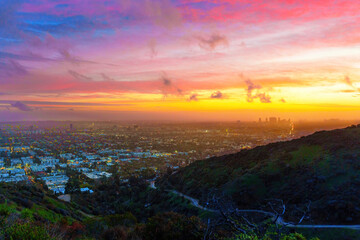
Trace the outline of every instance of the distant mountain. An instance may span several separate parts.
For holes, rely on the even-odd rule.
[[[286,213],[284,217],[290,220],[296,218],[298,209],[310,206],[310,217],[306,221],[318,224],[360,224],[360,125],[343,129],[317,132],[309,136],[285,142],[274,143],[239,152],[234,154],[211,158],[196,162],[159,181],[163,187],[175,189],[183,193],[199,199],[204,205],[208,201],[209,193],[215,191],[231,198],[239,209],[256,209],[268,207],[270,199],[283,200],[286,206]]]

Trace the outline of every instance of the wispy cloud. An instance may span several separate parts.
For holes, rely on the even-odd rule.
[[[116,80],[110,77],[104,73],[101,73],[102,78],[103,76],[104,81],[110,81],[108,82],[114,81]]]
[[[80,81],[92,81],[93,79],[77,72],[72,70],[68,70],[68,73],[76,79]]]
[[[13,76],[26,75],[28,72],[28,70],[22,65],[16,61],[10,59],[4,70],[8,76]]]
[[[344,80],[346,84],[352,88],[352,91],[350,90],[343,90],[343,92],[356,92],[360,92],[360,89],[355,86],[349,76],[345,76]]]
[[[153,38],[149,40],[147,44],[148,48],[149,46],[150,52],[150,57],[152,58],[156,57],[158,53],[156,47],[157,47],[157,43],[156,39]]]
[[[207,37],[202,36],[198,36],[197,38],[199,41],[199,46],[204,49],[209,50],[213,50],[217,47],[222,45],[223,46],[228,46],[228,40],[225,35],[221,35],[217,33],[214,33]]]

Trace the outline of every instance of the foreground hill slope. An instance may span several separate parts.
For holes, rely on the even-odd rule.
[[[162,183],[168,188],[174,188],[183,193],[197,198],[205,204],[209,197],[209,193],[215,189],[231,198],[239,208],[262,208],[267,205],[270,199],[280,199],[286,202],[288,219],[295,218],[296,210],[311,203],[308,222],[346,224],[360,223],[360,125],[337,130],[317,132],[309,136],[285,142],[274,143],[239,152],[234,154],[211,158],[196,162],[163,179]]]

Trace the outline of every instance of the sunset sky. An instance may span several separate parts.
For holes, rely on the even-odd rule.
[[[357,119],[360,113],[360,1],[330,0],[238,0],[102,0],[0,0],[0,121],[41,120],[254,120],[260,117],[276,116],[295,119],[324,119],[328,118]]]

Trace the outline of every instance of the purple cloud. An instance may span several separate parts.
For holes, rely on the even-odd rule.
[[[153,38],[149,40],[147,46],[148,46],[150,50],[150,54],[151,58],[155,58],[153,57],[157,56],[158,53],[156,49],[157,45],[157,41]]]
[[[212,93],[210,97],[210,98],[215,99],[220,99],[224,98],[223,94],[219,91],[215,91],[217,92]]]
[[[200,95],[196,94],[191,94],[193,95],[190,95],[188,100],[189,102],[194,101],[198,101],[199,100],[198,97]]]
[[[254,95],[253,91],[261,89],[262,87],[259,85],[254,84],[250,79],[246,79],[245,82],[247,86],[246,90],[247,92],[247,102],[251,102],[255,101],[253,100],[258,98],[261,103],[271,103],[271,96],[268,94],[264,92],[263,93],[257,92]]]
[[[219,33],[215,33],[213,34],[206,38],[207,37],[197,37],[199,41],[199,46],[207,50],[213,50],[217,47],[221,45],[226,46],[229,44],[227,39],[226,36],[218,34]]]
[[[82,81],[92,81],[93,79],[82,74],[76,72],[72,70],[68,70],[68,73],[76,79]]]
[[[16,102],[10,105],[13,107],[21,111],[32,111],[33,109],[27,105],[23,103],[18,101],[19,102]]]
[[[6,67],[5,71],[8,76],[13,76],[26,75],[28,72],[24,66],[23,66],[19,63],[13,60],[9,60],[9,62]]]
[[[178,87],[173,83],[171,79],[167,77],[165,73],[164,73],[161,78],[162,85],[162,89],[164,97],[165,97],[169,94],[177,95],[181,95],[183,94],[183,90]]]

